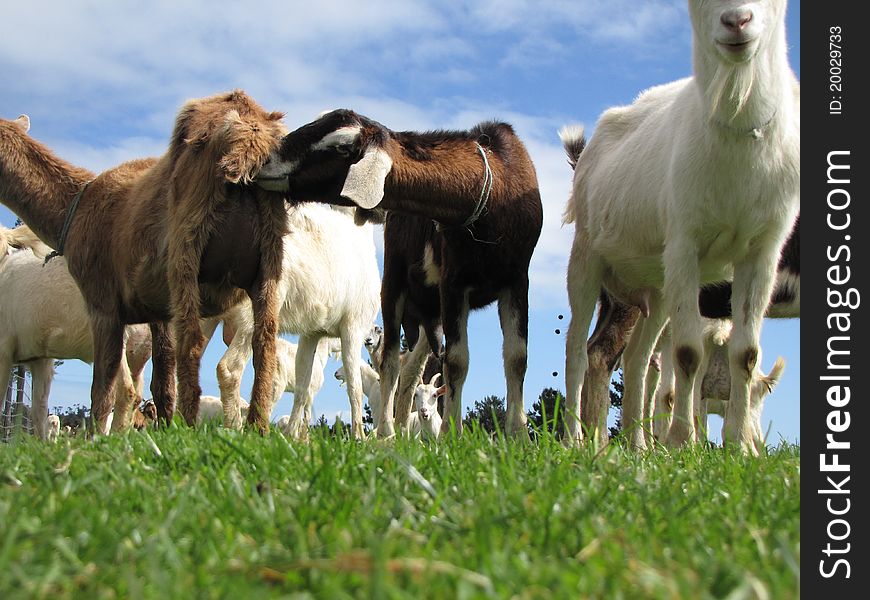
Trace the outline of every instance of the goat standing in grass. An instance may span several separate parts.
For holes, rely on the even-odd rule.
[[[372,224],[355,225],[351,209],[304,202],[287,207],[288,232],[283,238],[283,259],[277,286],[279,332],[299,335],[298,347],[284,342],[284,356],[277,364],[278,379],[273,379],[270,411],[281,394],[292,385],[294,400],[292,412],[294,437],[307,438],[314,396],[323,384],[323,372],[331,347],[334,351],[339,337],[341,355],[345,364],[358,366],[361,361],[361,349],[378,307],[380,282]],[[244,303],[226,315],[235,334],[217,370],[227,425],[236,425],[238,410],[236,403],[244,367],[251,354],[255,323],[249,303]],[[364,437],[361,388],[358,373],[348,378],[348,395],[351,408],[351,427],[354,437]]]
[[[595,134],[576,165],[572,197],[565,212],[565,223],[575,222],[575,236],[569,263],[568,288],[572,317],[567,336],[566,377],[569,440],[581,439],[579,402],[587,363],[586,335],[601,288],[644,314],[626,346],[623,423],[632,446],[645,448],[644,430],[640,427],[646,368],[665,319],[671,318],[676,380],[674,419],[666,441],[673,447],[694,439],[693,386],[702,355],[702,323],[698,305],[698,289],[702,284],[731,278],[733,267],[733,313],[735,326],[729,352],[731,390],[724,432],[726,440],[754,452],[748,390],[760,355],[759,341],[762,318],[771,296],[779,252],[799,211],[799,156],[800,138],[798,84],[787,62],[784,20],[786,0],[746,3],[729,0],[689,0],[693,32],[694,77],[646,90],[631,106],[610,109],[603,114]]]
[[[57,257],[45,264],[45,258],[52,250],[37,238],[26,225],[11,229],[0,227],[0,390],[5,390],[14,364],[22,363],[31,371],[34,430],[38,437],[45,439],[47,435],[48,399],[54,372],[54,359],[78,359],[92,364],[94,358],[94,345],[85,302],[75,281],[70,274],[64,257]],[[151,335],[146,325],[128,325],[123,333],[125,357],[120,363],[111,394],[113,408],[122,416],[113,424],[116,430],[129,427],[131,410],[141,397],[143,385],[143,370],[151,355]],[[99,432],[108,433],[108,426]]]
[[[419,383],[414,390],[414,405],[415,409],[409,420],[409,431],[412,436],[419,437],[423,439],[438,439],[442,424],[442,418],[438,411],[438,398],[446,393],[446,386],[437,387],[436,382],[441,376],[440,372],[433,376],[428,383]]]
[[[708,413],[726,417],[731,385],[728,353],[732,324],[729,320],[705,319],[704,338],[704,356],[696,378],[694,395],[698,417],[696,441],[707,441]],[[651,428],[656,439],[665,439],[669,430],[674,393],[674,366],[672,357],[669,328],[665,327],[659,341],[663,356],[661,363],[661,382],[647,390],[645,417],[653,421]],[[781,380],[785,367],[785,360],[778,356],[769,374],[763,374],[759,364],[753,373],[750,388],[750,404],[753,441],[756,451],[761,452],[766,446],[762,418],[765,399]]]
[[[357,206],[361,217],[373,209],[386,210],[384,271],[381,296],[384,334],[383,356],[380,370],[383,406],[378,436],[394,436],[393,407],[398,383],[400,328],[406,317],[422,325],[434,352],[437,325],[442,324],[445,337],[444,372],[447,388],[443,431],[453,425],[461,431],[461,393],[468,369],[467,317],[470,310],[485,307],[497,300],[504,341],[503,356],[507,383],[508,433],[528,439],[522,389],[527,365],[529,263],[541,231],[543,216],[536,175],[529,154],[509,124],[486,122],[466,131],[394,132],[372,120],[347,110],[336,110],[288,134],[256,178],[266,189],[289,192],[291,198]],[[406,425],[409,407],[400,402],[395,416],[401,425]]]

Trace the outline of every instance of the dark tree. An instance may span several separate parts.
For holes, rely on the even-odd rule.
[[[504,432],[506,421],[506,411],[504,398],[491,395],[481,400],[475,402],[473,407],[469,408],[463,421],[464,427],[470,427],[473,422],[477,422],[477,426],[492,434],[498,431]]]
[[[541,393],[537,401],[532,405],[532,409],[527,414],[530,432],[533,437],[540,431],[548,431],[554,433],[557,438],[561,438],[564,432],[564,411],[565,399],[563,393],[553,388],[545,388]]]
[[[311,432],[322,432],[331,437],[343,436],[345,437],[349,435],[350,428],[338,417],[334,423],[335,424],[330,425],[325,416],[326,415],[321,414],[317,421],[311,427]]]

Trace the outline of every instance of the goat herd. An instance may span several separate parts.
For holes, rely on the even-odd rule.
[[[284,390],[294,391],[293,411],[277,422],[288,435],[304,439],[329,352],[340,352],[343,366],[336,375],[347,384],[353,436],[364,437],[362,394],[367,394],[380,438],[400,430],[432,435],[461,425],[461,396],[468,369],[468,311],[498,302],[507,393],[507,434],[527,437],[522,391],[527,362],[529,263],[541,232],[543,213],[534,166],[522,142],[508,123],[485,122],[465,131],[397,132],[350,110],[335,110],[289,133],[279,113],[266,111],[239,90],[186,102],[176,120],[168,150],[162,157],[129,161],[99,174],[68,164],[28,135],[29,119],[0,120],[0,198],[27,226],[0,232],[0,387],[5,389],[12,364],[27,363],[33,375],[34,427],[42,438],[59,424],[46,413],[53,358],[75,358],[94,363],[90,406],[97,431],[120,430],[142,421],[142,366],[152,359],[150,417],[167,422],[178,408],[188,425],[208,414],[221,415],[226,426],[268,430],[272,405]],[[605,110],[587,146],[581,127],[560,132],[574,170],[573,190],[563,217],[576,228],[566,281],[572,315],[566,347],[566,443],[603,433],[609,376],[621,356],[624,369],[623,426],[632,447],[645,448],[653,433],[672,447],[698,439],[707,410],[725,413],[724,439],[752,453],[763,443],[759,404],[782,374],[782,360],[765,376],[760,371],[759,337],[764,316],[799,317],[799,85],[786,60],[785,0],[751,2],[691,0],[694,76],[644,91],[632,105]],[[200,399],[199,370],[203,349],[221,321],[228,348],[218,367],[221,399]],[[240,375],[252,355],[255,375],[249,408],[239,397]],[[378,274],[372,222],[384,223],[384,278]],[[375,368],[360,360],[367,339]],[[299,334],[298,347],[279,338],[279,333]],[[601,305],[593,336],[587,339],[596,304]],[[371,330],[380,307],[384,329]],[[401,331],[412,350],[400,353]],[[444,395],[443,423],[436,403]]]

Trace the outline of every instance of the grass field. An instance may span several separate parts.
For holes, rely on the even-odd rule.
[[[479,431],[429,446],[401,440],[388,445],[315,435],[308,445],[289,443],[277,432],[266,437],[208,428],[171,430],[47,444],[23,437],[0,449],[0,598],[173,598],[208,597],[429,598],[794,598],[799,597],[800,449],[786,446],[756,459],[698,447],[675,453],[630,454],[614,444],[597,454],[593,449],[566,450],[550,437],[525,445],[490,439]]]

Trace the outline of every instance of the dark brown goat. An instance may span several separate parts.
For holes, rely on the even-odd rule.
[[[444,371],[447,393],[443,431],[452,425],[461,430],[461,394],[468,368],[467,316],[470,310],[485,307],[497,300],[504,341],[503,356],[507,383],[508,433],[527,437],[523,404],[523,384],[527,363],[528,305],[528,266],[542,227],[543,214],[535,170],[525,148],[509,124],[486,122],[466,131],[396,132],[351,111],[336,110],[285,136],[278,153],[262,168],[257,181],[266,188],[289,192],[292,198],[353,205],[365,210],[386,210],[382,311],[384,324],[384,350],[381,366],[383,408],[379,436],[393,435],[393,404],[397,386],[400,327],[407,315],[424,326],[431,345],[440,322],[445,334]],[[405,425],[407,408],[400,405],[395,417]]]
[[[72,218],[65,247],[69,270],[82,292],[90,315],[94,341],[94,374],[91,392],[93,419],[103,426],[111,409],[108,393],[120,362],[124,324],[151,323],[154,367],[151,388],[161,419],[171,420],[175,406],[173,339],[167,323],[174,315],[179,333],[179,385],[182,415],[192,425],[199,407],[198,366],[204,343],[197,318],[220,314],[249,294],[254,306],[256,331],[254,349],[255,383],[249,420],[261,429],[267,428],[275,361],[277,299],[274,288],[279,275],[283,249],[281,238],[287,226],[283,197],[245,184],[277,145],[286,130],[280,121],[282,114],[266,112],[241,90],[188,102],[179,113],[168,151],[162,158],[130,161],[96,176],[56,158],[50,150],[27,135],[24,120],[0,121],[0,200],[15,211],[48,246],[58,247],[66,215],[75,197],[81,200]]]

